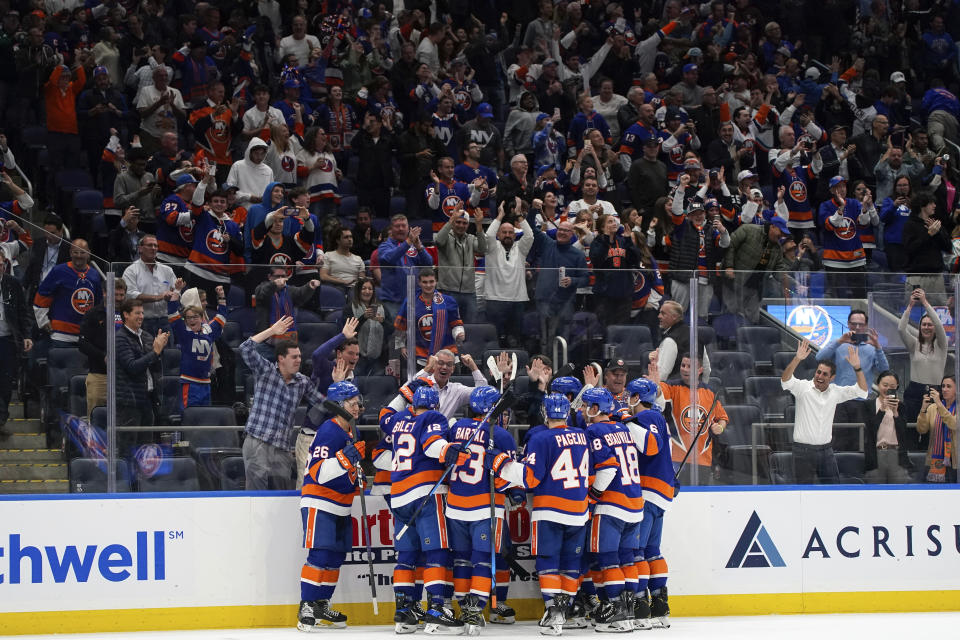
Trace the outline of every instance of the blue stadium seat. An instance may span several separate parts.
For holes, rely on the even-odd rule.
[[[653,349],[652,337],[649,327],[642,325],[609,325],[607,329],[606,345],[614,348],[615,357],[631,362],[639,362],[647,364],[641,360],[646,358],[647,353]]]
[[[320,305],[321,309],[342,310],[345,303],[345,296],[342,290],[337,287],[328,285],[318,287]]]
[[[778,329],[771,327],[751,326],[737,328],[738,350],[750,352],[754,358],[755,366],[772,366],[773,355],[780,350],[780,334]]]
[[[497,337],[496,329],[493,324],[482,323],[478,324],[463,324],[464,328],[466,339],[459,349],[460,353],[466,353],[472,355],[476,360],[485,351],[489,349],[497,348],[499,344]]]
[[[181,353],[179,348],[173,347],[166,347],[163,351],[161,358],[162,375],[179,375],[180,371]]]
[[[710,356],[711,374],[721,378],[724,388],[729,392],[738,393],[742,392],[745,379],[754,373],[753,362],[753,355],[740,351],[716,351]]]
[[[863,452],[836,452],[834,453],[839,471],[840,483],[851,484],[864,484],[865,461]]]
[[[87,458],[77,458],[70,460],[68,469],[70,490],[71,493],[107,493],[107,486],[106,461]],[[116,475],[116,491],[126,493],[131,491],[131,482],[129,468],[124,459],[115,459]]]
[[[232,348],[236,348],[243,342],[244,338],[239,323],[231,321],[227,321],[225,325],[222,335],[228,346]]]
[[[213,447],[239,447],[239,441],[236,417],[231,407],[217,406],[190,406],[184,409],[181,421],[183,429],[183,438],[189,441],[191,446],[194,450]],[[189,426],[210,425],[233,427],[229,429],[212,431],[208,430],[190,430]]]
[[[226,491],[241,491],[245,489],[245,470],[243,458],[239,456],[225,458],[222,463],[222,472],[220,489]]]
[[[794,372],[794,377],[800,379],[811,379],[817,367],[817,362],[814,352],[804,360],[799,363]],[[780,376],[792,360],[795,354],[793,351],[777,351],[773,357],[773,371],[775,375]]]
[[[393,196],[390,200],[390,208],[389,210],[390,216],[400,213],[406,214],[407,209],[405,196]]]
[[[356,378],[354,382],[363,395],[364,405],[364,412],[362,418],[362,423],[372,424],[377,422],[379,411],[391,401],[398,394],[398,387],[397,380],[392,376],[383,375],[381,376],[368,376]]]
[[[179,424],[182,401],[182,387],[180,382],[179,375],[163,375],[160,381],[160,413],[159,420],[168,424]]]
[[[724,484],[739,485],[749,485],[754,484],[753,473],[753,467],[754,447],[747,445],[732,445],[727,448],[724,464],[722,465],[721,478]],[[771,484],[770,461],[771,447],[759,444],[756,448],[756,457],[757,479],[756,484],[765,485]]]
[[[342,196],[355,196],[357,193],[356,185],[352,179],[348,177],[345,177],[338,182],[337,189],[338,193]]]
[[[772,453],[770,459],[771,479],[774,484],[793,484],[793,472],[792,451],[778,451]]]
[[[751,376],[746,378],[744,385],[744,399],[747,404],[754,404],[760,407],[763,412],[765,421],[777,421],[784,418],[786,406],[793,404],[793,396],[782,389],[780,376]]]
[[[69,409],[71,414],[82,417],[87,415],[86,398],[86,375],[76,375],[71,377],[69,388]]]
[[[196,463],[193,458],[182,457],[180,458],[171,458],[167,461],[171,464],[171,470],[169,474],[158,475],[151,477],[142,477],[138,479],[139,492],[185,492],[196,491],[200,489]]]
[[[256,334],[256,313],[255,309],[248,307],[239,307],[228,312],[227,320],[240,324],[241,334],[244,336],[250,336]]]
[[[246,296],[243,287],[232,285],[227,291],[227,302],[228,310],[230,310],[245,306]]]
[[[56,347],[49,350],[47,359],[48,371],[48,382],[57,401],[62,403],[61,407],[66,405],[69,392],[70,382],[73,377],[79,375],[86,375],[88,369],[86,356],[81,353],[78,348],[71,347],[67,348]]]
[[[315,349],[334,336],[339,330],[335,324],[323,322],[325,323],[298,323],[298,342],[300,347],[303,365],[308,368],[312,368],[311,357]]]
[[[913,471],[911,473],[911,481],[917,483],[921,483],[925,480],[926,464],[926,452],[918,451],[912,451],[908,453],[908,458],[913,467]]]
[[[729,445],[751,445],[751,424],[763,422],[763,414],[759,406],[751,405],[735,405],[723,406],[729,418],[729,424],[720,437],[722,441]]]
[[[297,323],[320,323],[325,321],[323,317],[317,313],[308,309],[300,308],[295,310]]]
[[[349,195],[341,198],[338,210],[339,214],[348,217],[355,217],[357,212],[358,206],[357,196],[353,195]]]

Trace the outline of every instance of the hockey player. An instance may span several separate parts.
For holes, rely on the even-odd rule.
[[[405,524],[410,526],[409,534],[394,540],[397,561],[394,574],[394,587],[396,602],[395,631],[402,634],[416,631],[419,620],[414,608],[415,574],[418,557],[422,551],[425,562],[424,581],[430,604],[423,618],[426,632],[435,633],[442,628],[459,633],[464,624],[455,618],[452,610],[445,605],[446,573],[449,562],[449,547],[443,497],[447,487],[441,485],[435,494],[427,497],[435,483],[442,477],[445,464],[466,464],[470,456],[459,444],[446,442],[445,436],[448,426],[447,419],[436,410],[439,405],[439,394],[433,386],[421,386],[413,394],[411,406],[394,414],[392,421],[392,462],[390,503],[397,533]],[[415,520],[410,520],[425,498],[427,502]]]
[[[437,290],[437,274],[431,266],[420,270],[418,277],[420,292],[415,301],[416,344],[415,349],[418,363],[425,365],[429,357],[442,349],[446,349],[455,354],[466,336],[456,300],[451,296],[446,296]],[[394,321],[396,346],[405,357],[409,357],[407,339],[407,306],[405,302],[401,305]]]
[[[187,306],[181,312],[179,302],[184,284],[182,280],[178,280],[168,302],[168,320],[181,352],[180,373],[181,396],[180,401],[181,409],[191,406],[207,406],[211,404],[210,376],[215,341],[220,337],[226,322],[226,296],[223,286],[216,286],[217,304],[217,315],[206,325],[203,321],[204,310],[198,306]]]
[[[650,556],[657,563],[658,571],[666,563],[659,556],[660,530],[662,526],[662,510],[655,506],[649,506],[648,497],[654,490],[663,494],[669,488],[672,496],[672,485],[659,484],[645,473],[657,471],[656,460],[661,460],[662,475],[672,474],[669,440],[666,422],[655,403],[659,392],[657,382],[646,378],[639,378],[628,383],[630,417],[623,422],[630,432],[639,454],[639,465],[644,501],[644,516],[639,525],[635,563],[632,573],[635,577],[634,628],[640,630],[651,628],[649,596],[647,592],[650,570],[646,550],[653,532],[655,540]],[[662,599],[658,593],[658,617],[664,617],[664,626],[669,626],[665,619],[669,612],[666,602],[666,590],[661,588]],[[651,364],[651,374],[654,379],[658,378],[656,364]],[[655,533],[650,529],[653,523],[660,527]],[[658,580],[666,577],[658,574]],[[650,485],[649,490],[643,483]]]
[[[639,523],[643,516],[643,503],[637,454],[629,429],[611,417],[616,410],[615,401],[609,390],[602,388],[592,388],[583,393],[582,413],[588,423],[587,436],[593,458],[595,478],[590,490],[591,501],[596,503],[589,533],[588,551],[595,554],[601,572],[606,601],[592,616],[596,623],[596,630],[602,632],[624,632],[632,630],[633,607],[634,594],[628,586],[635,589],[636,581],[635,560]]]
[[[304,531],[304,547],[310,550],[301,572],[301,599],[297,628],[302,631],[314,631],[326,627],[345,628],[347,616],[330,608],[329,604],[339,577],[339,569],[352,547],[352,519],[350,515],[354,497],[357,493],[357,476],[363,473],[360,464],[365,452],[364,442],[356,439],[353,422],[361,415],[363,404],[358,388],[351,382],[342,381],[330,385],[326,398],[339,404],[354,420],[348,420],[339,415],[330,418],[319,427],[311,447],[311,453],[304,476],[300,502]]]
[[[661,554],[660,547],[664,513],[671,503],[675,494],[674,468],[671,458],[671,445],[666,422],[655,401],[657,396],[656,385],[651,389],[648,380],[631,381],[631,406],[637,406],[635,417],[627,422],[636,443],[645,441],[645,448],[638,447],[644,455],[639,458],[641,484],[643,488],[644,514],[639,526],[637,563],[638,585],[634,611],[634,624],[636,629],[646,629],[655,626],[665,628],[669,627],[669,610],[666,584],[667,578],[667,563]],[[654,448],[652,438],[656,439],[656,452],[651,454]],[[656,372],[656,363],[652,362],[651,372]],[[648,586],[650,591],[650,601],[646,600]]]
[[[484,465],[512,484],[533,492],[532,527],[532,552],[536,559],[536,567],[545,608],[538,630],[544,635],[561,635],[566,612],[570,600],[577,591],[581,565],[580,558],[584,551],[585,525],[589,517],[587,499],[591,460],[586,434],[567,425],[570,403],[563,395],[553,393],[545,397],[543,404],[547,428],[538,431],[529,441],[524,459],[520,462],[512,460],[507,453],[497,452],[484,457]]]
[[[493,427],[495,448],[515,458],[516,444],[511,435],[501,426],[482,423],[483,416],[492,409],[500,398],[500,394],[493,386],[475,388],[470,397],[470,409],[472,417],[458,419],[450,428],[446,437],[447,442],[465,445],[473,436],[473,441],[467,450],[470,456],[466,464],[456,468],[450,477],[446,511],[454,557],[454,595],[460,600],[461,616],[467,635],[477,635],[484,624],[482,613],[491,589],[491,543],[500,552],[501,538],[504,534],[504,499],[503,490],[507,484],[505,480],[497,479],[495,540],[490,541],[490,520],[489,487],[483,464],[490,432]],[[523,489],[513,488],[511,492],[523,494]],[[522,494],[516,501],[523,502]],[[477,429],[481,431],[474,436]]]

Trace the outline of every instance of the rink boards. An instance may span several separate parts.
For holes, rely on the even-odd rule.
[[[0,634],[276,626],[294,625],[303,557],[299,497],[291,494],[255,493],[86,495],[0,498]],[[668,563],[671,608],[674,616],[960,610],[960,492],[955,488],[775,488],[732,489],[684,489],[666,516],[663,551]],[[356,624],[389,623],[392,619],[392,519],[382,497],[367,497],[380,615],[373,616],[358,500],[354,506],[354,550],[343,567],[333,603]],[[522,618],[533,618],[543,610],[535,578],[513,574],[508,601]],[[523,508],[510,512],[510,533],[519,564],[531,572],[529,511]]]

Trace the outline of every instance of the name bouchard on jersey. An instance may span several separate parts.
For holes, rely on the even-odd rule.
[[[93,544],[82,547],[75,545],[48,545],[43,547],[26,544],[19,534],[9,534],[6,546],[0,546],[0,585],[28,583],[37,584],[47,582],[64,583],[71,580],[82,584],[100,578],[109,582],[121,582],[134,578],[138,581],[162,581],[166,579],[166,539],[177,540],[183,538],[183,531],[152,531],[137,531],[134,543],[129,546],[120,542],[101,545]]]

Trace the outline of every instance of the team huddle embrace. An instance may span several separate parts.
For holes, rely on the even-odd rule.
[[[376,473],[372,493],[386,494],[394,520],[396,633],[479,634],[486,623],[482,612],[490,604],[489,623],[513,624],[516,612],[506,604],[509,583],[507,505],[532,504],[532,550],[544,607],[538,630],[545,635],[561,635],[563,628],[594,628],[602,632],[622,632],[668,625],[667,564],[660,551],[663,516],[676,491],[668,428],[657,401],[661,393],[655,364],[647,377],[631,380],[617,397],[603,387],[582,384],[571,375],[554,378],[539,403],[543,422],[527,431],[520,448],[505,426],[513,397],[508,387],[502,392],[491,386],[443,388],[424,371],[401,388],[399,396],[380,412],[381,438],[371,454]],[[329,608],[341,566],[352,545],[350,507],[356,494],[362,494],[363,440],[357,440],[354,422],[363,412],[360,390],[348,381],[331,384],[324,407],[336,414],[317,429],[303,481],[301,505],[308,556],[302,571],[298,629],[307,631],[346,626],[346,615]],[[458,393],[469,406],[468,417],[453,419],[449,399]]]

